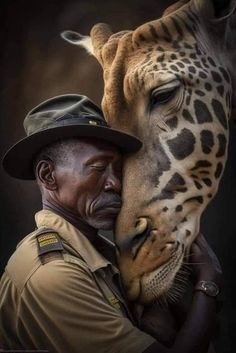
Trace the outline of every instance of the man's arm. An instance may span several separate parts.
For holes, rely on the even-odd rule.
[[[175,341],[172,347],[168,348],[165,347],[158,342],[154,343],[143,352],[146,353],[203,353],[207,352],[208,346],[211,336],[211,332],[214,325],[215,318],[216,312],[216,308],[215,299],[207,296],[201,292],[195,292],[191,308],[187,318],[183,326],[179,332]]]
[[[62,353],[66,351],[80,353],[97,351],[98,352],[147,353],[163,353],[167,352],[178,353],[203,353],[198,348],[201,344],[208,343],[215,311],[213,298],[204,297],[204,293],[196,293],[188,317],[170,350],[156,341],[149,335],[141,331],[131,323],[128,319],[124,317],[109,304],[98,287],[91,273],[73,263],[66,263],[62,260],[56,260],[39,267],[27,282],[16,303],[17,307],[17,315],[13,316],[16,321],[14,327],[17,331],[18,340],[23,348],[47,349],[51,352]],[[213,275],[212,266],[202,266],[198,267],[197,263],[203,262],[198,253],[196,248],[194,252],[195,269],[199,279],[209,279],[217,281]],[[16,297],[15,288],[9,282],[9,289]],[[206,268],[210,269],[207,273]],[[5,309],[1,308],[3,313]]]
[[[93,273],[83,266],[73,262],[69,263],[62,259],[49,262],[44,265],[39,267],[28,281],[24,288],[18,301],[18,311],[16,326],[18,339],[21,344],[21,348],[47,350],[51,353],[66,353],[64,352],[77,353],[107,352],[114,353],[141,353],[155,341],[151,336],[141,331],[132,324],[130,320],[122,315],[121,311],[112,306],[105,297],[102,291],[94,278]]]

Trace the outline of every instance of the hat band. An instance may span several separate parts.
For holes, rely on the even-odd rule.
[[[69,115],[64,115],[64,116],[57,119],[51,124],[46,127],[46,129],[48,128],[52,128],[57,127],[71,125],[87,125],[102,126],[109,127],[107,123],[106,122],[96,118],[92,117],[91,118],[87,117],[78,117]]]

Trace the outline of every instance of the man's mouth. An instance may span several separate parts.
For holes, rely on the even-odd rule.
[[[107,195],[104,195],[104,197],[96,200],[92,205],[93,211],[93,213],[106,214],[117,215],[120,211],[122,205],[122,201],[120,196],[116,194],[111,194]]]
[[[106,213],[112,213],[116,214],[119,213],[119,212],[121,208],[121,202],[113,202],[115,203],[104,204],[101,208],[101,205],[97,210],[97,211],[102,212],[104,211]]]
[[[97,206],[99,207],[96,207],[96,213],[104,214],[109,215],[107,214],[117,216],[120,211],[122,204],[121,200],[118,200],[118,198],[114,199],[116,200],[110,201],[112,200],[102,202],[98,205]]]

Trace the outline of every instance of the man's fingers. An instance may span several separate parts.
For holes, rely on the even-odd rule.
[[[199,234],[195,240],[193,244],[195,243],[199,247],[202,249],[209,249],[209,246],[205,238],[204,237],[200,232]]]
[[[209,257],[209,252],[210,248],[208,244],[202,234],[199,234],[193,243],[191,247],[191,252],[192,258],[190,259],[194,262],[205,263]]]

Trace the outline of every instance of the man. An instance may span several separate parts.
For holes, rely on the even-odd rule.
[[[62,353],[80,353],[105,352],[109,353],[168,352],[206,352],[215,314],[215,297],[211,297],[200,291],[195,292],[191,309],[185,322],[169,347],[138,328],[136,319],[131,312],[131,307],[126,302],[115,261],[115,245],[96,233],[98,229],[112,229],[121,206],[121,186],[122,152],[133,152],[141,147],[141,142],[134,137],[108,127],[99,108],[85,96],[75,95],[64,95],[47,100],[35,108],[26,116],[25,127],[28,136],[13,146],[4,157],[3,166],[10,175],[23,179],[36,179],[42,195],[43,210],[36,214],[37,229],[22,240],[7,264],[0,286],[0,339],[5,349],[34,349]],[[193,246],[192,253],[196,281],[209,280],[220,284],[221,272],[204,239],[200,238]]]

